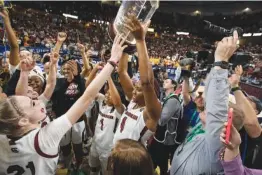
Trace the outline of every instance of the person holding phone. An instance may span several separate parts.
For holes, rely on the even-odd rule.
[[[215,174],[223,172],[223,168],[220,163],[219,158],[219,152],[223,146],[219,140],[219,139],[223,124],[227,120],[228,114],[229,98],[229,94],[228,71],[226,66],[222,66],[224,62],[226,64],[237,48],[238,33],[235,31],[233,36],[223,38],[218,45],[215,52],[215,61],[214,66],[208,76],[206,83],[205,90],[206,112],[200,115],[201,122],[194,127],[192,129],[188,134],[185,140],[177,149],[174,155],[170,171],[170,175],[181,175],[185,174],[189,175],[204,174]],[[233,123],[239,129],[243,126],[239,122],[243,116],[241,110],[234,106],[235,111]]]
[[[229,122],[225,122],[224,127],[220,135],[220,141],[225,145],[225,149],[221,151],[220,159],[221,161],[222,167],[223,165],[225,175],[260,175],[262,174],[262,170],[250,169],[246,168],[243,164],[241,159],[240,152],[239,148],[241,143],[241,138],[239,133],[235,127],[231,125],[231,130],[229,142],[228,143],[226,142],[227,128],[230,127],[228,123]]]
[[[243,110],[245,117],[245,122],[244,126],[239,132],[241,136],[242,141],[240,145],[240,154],[244,165],[249,168],[262,169],[261,158],[262,150],[261,152],[262,136],[262,129],[260,124],[259,119],[257,116],[262,110],[262,104],[259,99],[253,96],[250,96],[241,90],[241,88],[239,84],[240,82],[240,77],[242,76],[243,70],[241,65],[240,65],[235,68],[235,72],[229,79],[232,91],[236,100],[236,104]]]

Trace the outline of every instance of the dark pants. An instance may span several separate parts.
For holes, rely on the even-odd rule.
[[[76,163],[76,168],[77,170],[82,163],[83,157],[82,143],[80,144],[73,144],[73,150],[75,155]],[[65,146],[60,146],[60,148],[62,152],[63,156],[67,158],[71,153],[72,148],[71,143]]]
[[[154,138],[153,140],[149,147],[148,146],[148,150],[150,154],[155,168],[158,166],[159,166],[160,170],[160,175],[167,175],[168,167],[168,161],[170,158],[170,163],[171,163],[175,151],[178,146],[179,145],[165,145],[156,141]]]

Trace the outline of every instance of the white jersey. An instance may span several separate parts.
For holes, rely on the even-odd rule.
[[[38,128],[29,132],[23,136],[19,138],[13,138],[2,135],[0,137],[0,175],[42,175],[40,174],[49,175],[54,175],[57,167],[58,155],[58,146],[61,139],[67,130],[71,127],[71,124],[65,115],[60,117],[47,125],[43,128]]]
[[[107,150],[107,149],[111,150],[113,144],[114,132],[115,129],[117,124],[116,121],[116,119],[118,119],[122,116],[112,107],[107,105],[103,105],[103,101],[102,100],[98,100],[99,106],[99,113],[98,118],[96,123],[95,132],[93,140],[96,144],[99,149]]]
[[[113,144],[115,145],[118,140],[125,139],[130,139],[138,141],[141,141],[144,145],[145,143],[153,133],[147,129],[144,119],[143,114],[144,108],[141,108],[133,109],[136,104],[132,101],[131,101],[127,108],[127,109],[123,114],[117,128],[116,132],[114,136]]]

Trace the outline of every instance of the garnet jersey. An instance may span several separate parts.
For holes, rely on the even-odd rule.
[[[117,128],[116,132],[114,136],[113,144],[115,145],[118,140],[125,139],[130,139],[138,141],[140,141],[144,144],[152,135],[153,133],[147,129],[144,119],[143,114],[144,108],[141,108],[133,109],[136,104],[137,103],[135,103],[131,101],[127,108],[127,109],[123,114]]]
[[[13,138],[2,135],[0,137],[0,175],[54,175],[57,167],[58,155],[58,146],[61,139],[67,130],[69,130],[72,125],[66,116],[64,115],[50,123],[43,128],[39,128],[31,131],[21,137],[17,138]]]
[[[93,139],[99,149],[107,150],[107,149],[111,150],[113,142],[114,135],[114,131],[116,127],[118,119],[122,116],[118,113],[114,107],[106,105],[103,104],[103,100],[98,100],[99,106],[99,113],[98,118],[96,124],[95,130],[94,139]]]

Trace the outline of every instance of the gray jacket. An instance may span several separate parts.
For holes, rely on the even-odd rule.
[[[223,172],[223,168],[220,162],[219,158],[219,154],[220,150],[223,146],[219,139],[221,131],[223,127],[223,123],[227,120],[228,106],[229,87],[228,80],[228,70],[223,69],[219,70],[212,69],[209,75],[207,80],[205,89],[206,99],[206,120],[205,133],[199,134],[194,137],[191,141],[185,142],[178,147],[173,158],[171,169],[171,175],[213,175],[220,174],[220,172]]]
[[[181,116],[182,105],[180,103],[177,98],[170,98],[172,99],[168,99],[165,105],[163,106],[161,114],[161,117],[159,121],[159,125],[162,126],[167,125],[166,137],[164,143],[166,145],[171,145],[180,144],[176,142],[177,132],[178,125],[179,123],[179,119]]]

